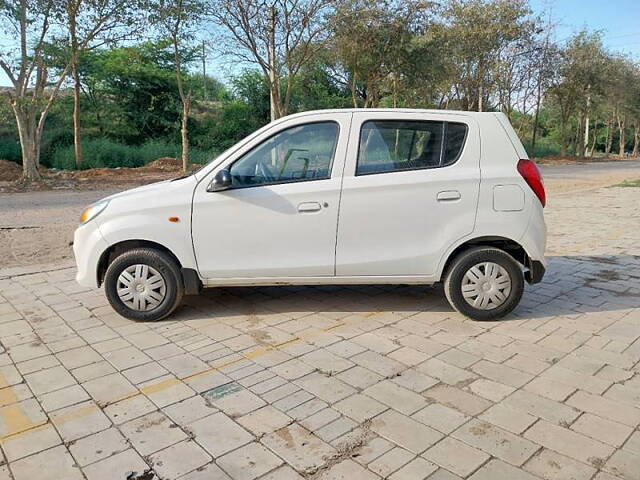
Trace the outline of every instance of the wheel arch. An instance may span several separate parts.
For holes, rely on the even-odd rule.
[[[439,271],[441,280],[443,280],[452,263],[459,254],[468,249],[476,247],[493,247],[504,251],[526,268],[530,268],[531,260],[524,247],[519,243],[512,239],[502,236],[482,236],[464,241],[449,252]]]
[[[98,286],[102,285],[106,271],[111,262],[120,255],[125,252],[137,248],[150,248],[164,252],[171,257],[182,271],[182,264],[177,256],[167,247],[154,241],[138,239],[127,240],[121,241],[109,246],[101,255],[98,264],[96,273]]]

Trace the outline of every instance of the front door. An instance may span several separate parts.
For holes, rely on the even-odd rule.
[[[396,276],[403,275],[432,276],[437,270],[438,264],[444,252],[453,242],[471,233],[474,227],[480,180],[478,127],[471,118],[460,114],[443,114],[386,112],[354,113],[351,129],[351,136],[343,183],[336,255],[336,272],[338,276]]]
[[[244,147],[214,170],[198,186],[194,194],[192,222],[193,244],[199,271],[203,278],[257,278],[331,276],[335,274],[335,245],[341,181],[351,114],[316,114],[296,118],[276,125]],[[232,184],[230,189],[219,192],[207,192],[207,186],[217,171],[225,167],[231,172]]]

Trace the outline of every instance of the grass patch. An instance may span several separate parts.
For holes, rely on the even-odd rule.
[[[83,159],[82,169],[128,167],[133,168],[143,166],[161,157],[171,157],[178,158],[181,154],[181,145],[159,141],[149,141],[141,145],[127,145],[103,138],[87,139],[82,141]],[[42,161],[45,166],[52,168],[74,170],[75,166],[74,150],[73,145],[68,145],[56,149]],[[216,157],[217,152],[190,147],[190,163],[203,164]]]
[[[623,187],[627,188],[631,187],[640,188],[640,179],[635,179],[637,180],[625,180],[624,182],[617,184],[611,186],[613,187]]]

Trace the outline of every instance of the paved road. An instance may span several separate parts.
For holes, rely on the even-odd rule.
[[[156,323],[137,323],[118,317],[108,305],[101,290],[84,289],[75,284],[73,267],[28,274],[15,270],[8,278],[0,271],[0,480],[120,480],[130,471],[151,468],[164,480],[202,480],[405,479],[450,480],[639,480],[640,463],[640,229],[628,227],[640,224],[640,188],[599,188],[576,195],[560,195],[546,208],[549,228],[549,270],[542,284],[527,287],[522,304],[506,321],[472,322],[451,311],[439,290],[413,286],[219,288],[191,298],[169,319]]]
[[[25,225],[26,220],[31,224],[40,225],[38,224],[58,223],[70,221],[76,221],[83,207],[117,191],[112,189],[110,190],[84,191],[77,192],[69,191],[46,191],[15,193],[0,193],[0,226],[10,226]]]
[[[566,178],[592,176],[607,174],[626,171],[637,171],[640,176],[640,161],[636,160],[626,160],[624,161],[617,161],[597,163],[595,162],[587,162],[579,164],[565,165],[540,165],[544,178]]]

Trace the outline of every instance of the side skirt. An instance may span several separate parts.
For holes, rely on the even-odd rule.
[[[332,276],[324,277],[272,277],[238,278],[214,278],[203,280],[204,287],[229,286],[266,286],[289,285],[348,285],[353,284],[357,285],[368,284],[421,284],[430,285],[440,280],[429,276],[342,276],[338,277]]]

